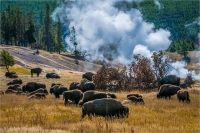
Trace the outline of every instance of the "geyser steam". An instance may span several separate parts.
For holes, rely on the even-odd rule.
[[[122,63],[129,63],[133,58],[133,54],[134,48],[138,45],[143,45],[145,49],[152,51],[158,51],[162,49],[164,50],[167,49],[171,42],[169,39],[170,35],[170,32],[164,29],[154,30],[154,24],[143,21],[143,17],[140,11],[136,9],[132,9],[129,11],[124,11],[119,10],[114,6],[115,2],[119,2],[119,0],[116,1],[112,0],[86,0],[82,1],[78,0],[77,1],[71,2],[71,4],[62,3],[61,6],[57,7],[53,14],[55,17],[57,13],[61,18],[63,23],[70,28],[73,26],[75,27],[77,35],[78,48],[90,52],[93,60],[99,59],[103,60],[104,58],[109,59],[116,60]],[[70,43],[68,35],[65,40],[67,44],[73,47]]]

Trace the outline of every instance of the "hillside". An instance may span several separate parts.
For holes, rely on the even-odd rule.
[[[102,66],[100,65],[99,65],[83,61],[79,61],[79,65],[76,65],[74,61],[74,59],[54,53],[51,54],[45,51],[41,50],[39,52],[41,53],[37,54],[33,54],[37,51],[36,50],[32,50],[28,48],[23,47],[11,46],[0,46],[0,49],[5,49],[15,58],[16,62],[16,64],[25,68],[29,70],[30,69],[36,67],[40,67],[42,68],[44,73],[49,72],[55,71],[59,73],[62,71],[66,70],[71,71],[85,72],[86,71],[96,71]]]

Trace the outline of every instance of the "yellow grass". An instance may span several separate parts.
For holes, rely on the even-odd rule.
[[[0,132],[36,132],[34,133],[43,132],[53,132],[51,133],[60,132],[118,132],[153,132],[151,133],[160,132],[189,132],[196,133],[200,131],[199,106],[200,105],[199,98],[200,86],[200,82],[196,82],[198,83],[191,89],[189,89],[191,102],[190,104],[179,102],[174,95],[171,100],[167,99],[168,100],[162,99],[158,100],[156,97],[156,91],[154,92],[147,93],[135,91],[129,92],[122,92],[116,93],[117,99],[121,101],[125,100],[128,93],[141,93],[146,104],[142,105],[127,104],[130,110],[130,114],[128,118],[121,119],[107,120],[102,117],[93,117],[91,122],[87,116],[81,121],[81,108],[73,105],[64,106],[64,102],[62,98],[56,100],[53,95],[49,94],[46,99],[34,99],[30,100],[25,96],[21,96],[13,94],[0,95]],[[23,84],[26,84],[28,82],[33,81],[46,84],[48,90],[49,90],[51,83],[60,83],[68,87],[71,82],[81,80],[81,73],[67,71],[61,75],[61,79],[46,79],[44,75],[41,75],[38,79],[35,75],[32,79],[30,75],[18,75],[23,80]],[[6,83],[11,80],[1,76],[0,81],[1,85],[1,89],[5,91],[7,88]]]

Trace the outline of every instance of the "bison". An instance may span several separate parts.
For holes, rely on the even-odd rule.
[[[161,79],[160,84],[160,86],[164,84],[169,84],[179,86],[180,82],[180,77],[178,77],[175,75],[169,75]]]
[[[64,91],[62,95],[63,95],[63,99],[65,100],[64,105],[65,103],[65,107],[68,102],[68,99],[75,102],[73,103],[77,105],[75,106],[77,106],[79,102],[82,98],[83,95],[81,91],[79,90],[70,90],[68,91]]]
[[[129,108],[127,106],[121,105],[123,104],[119,101],[114,99],[108,98],[104,98],[102,99],[98,99],[87,102],[83,104],[82,109],[82,119],[86,116],[84,115],[89,115],[87,116],[91,119],[93,114],[93,116],[113,117],[115,116],[120,117],[124,117],[124,116],[128,117],[129,113]]]
[[[189,92],[186,90],[179,90],[177,93],[177,98],[179,101],[179,103],[182,99],[183,103],[185,101],[190,103]]]
[[[27,96],[29,96],[33,95],[37,93],[45,93],[43,94],[48,95],[48,91],[46,89],[40,88],[36,90],[29,93]]]
[[[52,83],[51,86],[52,87],[55,85],[62,85],[59,83]]]
[[[32,68],[31,71],[31,77],[33,77],[33,73],[36,73],[38,78],[39,76],[39,75],[42,71],[42,69],[38,67],[39,68]]]
[[[180,89],[180,87],[175,85],[167,84],[165,84],[161,86],[159,91],[157,95],[157,98],[160,98],[165,97],[165,98],[169,97],[170,100],[171,96],[177,94],[177,93]]]
[[[135,103],[135,104],[140,103],[144,104],[144,102],[142,98],[140,97],[132,96],[130,96],[126,99],[130,100]]]
[[[81,80],[80,84],[77,85],[79,90],[82,90],[80,91],[85,92],[89,90],[94,90],[95,88],[95,87],[94,83],[86,79],[82,79],[84,80]]]
[[[6,84],[8,85],[21,84],[23,83],[21,79],[15,79],[13,80]]]
[[[17,76],[16,72],[7,72],[5,73],[6,79],[7,77],[10,78],[18,78],[18,74]]]
[[[34,91],[40,88],[46,89],[46,85],[44,84],[33,82],[28,82],[27,84],[22,87],[22,89],[25,93],[25,91],[30,92]]]
[[[72,82],[69,87],[69,90],[73,90],[78,89],[79,82]]]
[[[192,88],[191,85],[190,85],[186,83],[180,83],[179,87],[185,89],[187,89],[187,87]]]
[[[92,76],[95,75],[95,74],[91,72],[87,72],[82,75],[83,80],[84,78],[90,81],[92,81]]]
[[[11,85],[7,88],[10,89],[18,91],[21,91],[22,89],[21,85],[17,84],[13,85]]]
[[[109,94],[103,92],[95,91],[85,91],[87,92],[83,93],[83,97],[81,101],[79,103],[80,107],[81,106],[86,102],[97,99],[108,98],[116,98],[116,96],[112,94],[109,93]]]
[[[125,97],[127,98],[131,96],[134,96],[138,98],[142,98],[142,95],[138,94],[129,94]]]
[[[47,73],[46,76],[46,78],[60,78],[60,76],[58,74],[54,73]]]
[[[60,94],[61,96],[63,92],[68,90],[67,87],[65,87],[61,85],[54,85],[54,86],[50,88],[50,93],[55,95],[55,98],[60,98]]]

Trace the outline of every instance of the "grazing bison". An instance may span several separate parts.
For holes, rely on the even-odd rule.
[[[60,78],[60,76],[58,74],[54,73],[47,73],[46,76],[46,78]]]
[[[48,91],[46,89],[40,88],[36,90],[29,93],[27,96],[29,96],[33,95],[37,93],[45,93],[43,94],[48,95]]]
[[[40,68],[32,68],[31,71],[31,77],[33,77],[33,73],[36,73],[38,78],[39,76],[39,75],[42,71],[42,69]]]
[[[36,93],[33,95],[37,98],[40,98],[43,99],[41,98],[45,99],[46,98],[46,94],[44,93]]]
[[[113,117],[115,116],[119,117],[123,117],[122,118],[126,116],[127,118],[129,114],[129,108],[127,106],[121,105],[123,104],[119,101],[114,99],[109,98],[105,98],[103,99],[98,99],[87,102],[83,104],[82,109],[82,119],[86,116],[84,115],[89,115],[87,116],[91,119],[93,114],[93,116]]]
[[[169,84],[179,86],[180,82],[180,77],[178,77],[174,75],[169,75],[161,79],[160,84],[160,86],[164,84]]]
[[[6,79],[7,77],[10,78],[18,78],[18,74],[17,76],[16,72],[7,72],[5,73]]]
[[[135,104],[140,103],[144,104],[144,102],[142,98],[140,97],[132,96],[130,96],[126,99],[130,100],[135,103]]]
[[[138,98],[142,98],[142,95],[138,94],[129,94],[125,97],[128,99],[128,97],[133,96],[134,96]]]
[[[177,94],[177,93],[180,89],[180,87],[175,85],[167,84],[165,84],[161,86],[159,91],[157,95],[157,98],[160,98],[165,97],[165,98],[169,97],[170,100],[171,96]]]
[[[80,84],[77,85],[79,90],[82,90],[80,91],[85,92],[89,90],[94,90],[95,88],[95,87],[94,83],[86,79],[82,79],[84,80],[81,80]]]
[[[191,85],[190,85],[186,83],[180,83],[179,87],[185,89],[187,89],[187,87],[192,88]]]
[[[55,98],[60,98],[60,94],[61,96],[63,92],[68,90],[67,87],[65,87],[61,85],[54,85],[54,86],[50,88],[50,93],[55,95]]]
[[[83,95],[81,91],[79,90],[71,90],[67,91],[64,91],[62,95],[63,95],[63,99],[65,100],[64,105],[65,103],[65,107],[68,102],[68,100],[74,101],[74,105],[75,103],[76,105],[77,106]]]
[[[51,86],[52,87],[55,85],[62,85],[59,83],[52,83]]]
[[[115,98],[116,96],[112,94],[112,96],[109,92],[109,96],[107,93],[96,91],[87,91],[83,93],[83,97],[81,101],[79,103],[80,107],[81,106],[86,102],[97,99],[108,98]]]
[[[8,85],[21,84],[23,83],[21,79],[15,79],[13,80],[6,84]]]
[[[31,92],[36,90],[40,88],[46,89],[46,85],[44,84],[34,82],[30,82],[28,83],[22,87],[23,92],[28,91],[26,92]]]
[[[84,78],[90,81],[92,81],[92,76],[95,75],[95,74],[91,72],[87,72],[82,75],[83,80]]]
[[[72,82],[69,87],[69,90],[73,90],[78,89],[79,82]]]
[[[179,90],[177,93],[177,98],[179,101],[179,103],[182,99],[183,103],[186,99],[186,102],[190,102],[189,93],[187,90]]]
[[[18,91],[21,91],[22,89],[21,85],[17,84],[13,85],[11,85],[7,88],[10,89]]]

